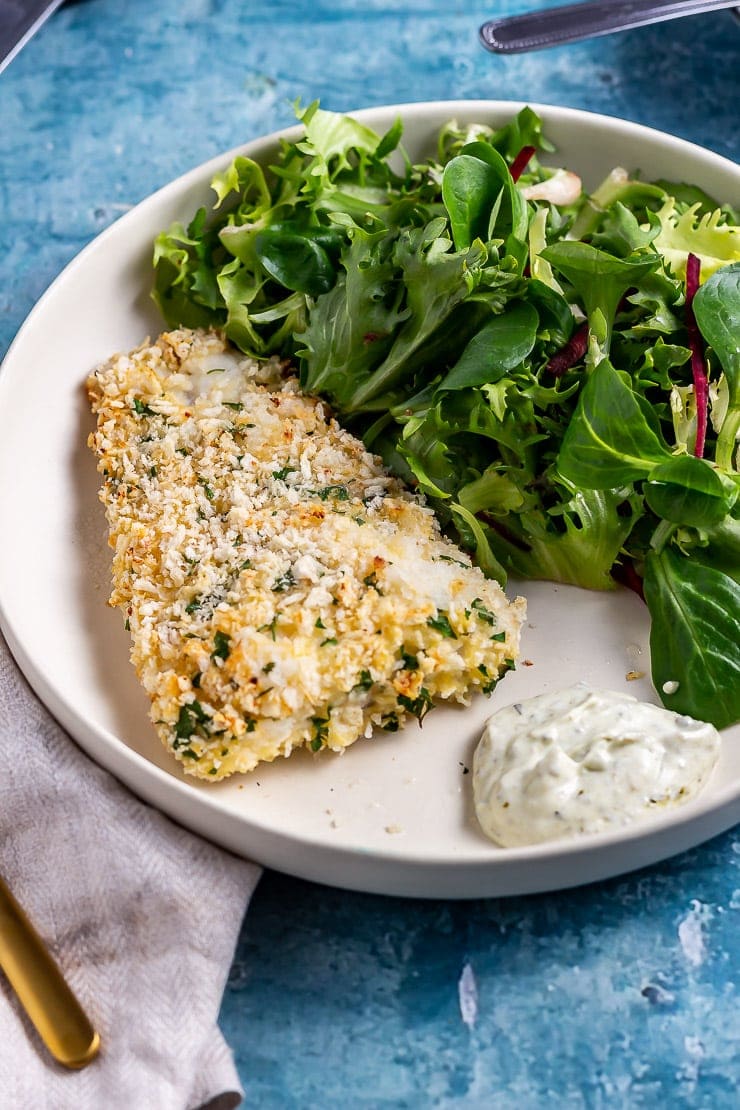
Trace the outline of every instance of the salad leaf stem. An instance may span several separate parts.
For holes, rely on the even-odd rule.
[[[588,348],[589,336],[589,328],[588,323],[584,322],[576,330],[568,341],[549,361],[546,367],[549,373],[556,377],[560,377],[584,358]]]
[[[702,349],[701,337],[693,309],[693,299],[699,288],[701,265],[700,258],[689,252],[686,269],[686,296],[685,307],[691,357],[691,363],[697,419],[697,423],[694,454],[699,458],[703,458],[706,438],[709,393],[707,372]]]
[[[536,152],[535,146],[524,146],[518,153],[514,159],[510,167],[510,173],[514,182],[518,181],[527,166]]]
[[[643,579],[637,571],[634,564],[631,560],[625,560],[615,563],[611,573],[614,579],[618,582],[634,592],[641,600],[645,601]]]

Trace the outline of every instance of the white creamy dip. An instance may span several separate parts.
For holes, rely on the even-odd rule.
[[[581,683],[563,690],[541,695],[498,710],[487,722],[474,756],[473,787],[476,813],[483,832],[502,847],[522,846],[575,835],[608,831],[647,818],[663,807],[680,805],[699,792],[709,776],[719,754],[720,736],[713,726],[637,700],[629,695],[596,689]]]

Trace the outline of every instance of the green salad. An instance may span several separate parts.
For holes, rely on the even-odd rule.
[[[503,585],[508,574],[610,590],[622,583],[641,593],[650,611],[652,679],[666,707],[727,727],[740,718],[740,474],[740,218],[734,208],[691,184],[646,180],[618,168],[589,196],[574,174],[559,166],[536,113],[525,108],[504,127],[445,125],[430,160],[414,164],[403,151],[400,119],[383,137],[349,117],[312,106],[295,108],[304,130],[298,142],[284,142],[269,168],[240,155],[213,180],[214,204],[157,236],[154,253],[155,298],[169,326],[218,327],[241,350],[260,359],[277,353],[296,362],[304,389],[325,396],[340,420],[429,501],[444,527]]]

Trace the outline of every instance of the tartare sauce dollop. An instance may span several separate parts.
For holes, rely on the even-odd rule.
[[[662,807],[681,805],[701,790],[719,756],[720,738],[714,726],[638,700],[626,694],[592,688],[582,682],[564,690],[543,694],[501,709],[488,720],[474,756],[473,789],[476,814],[483,832],[502,847],[524,846],[576,835],[609,831],[649,817]]]

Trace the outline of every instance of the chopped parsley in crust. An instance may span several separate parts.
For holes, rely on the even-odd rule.
[[[359,440],[338,426],[320,399],[303,394],[288,367],[276,360],[258,364],[230,348],[216,332],[172,331],[128,354],[118,354],[91,374],[86,387],[98,423],[89,443],[97,455],[113,556],[111,604],[120,608],[132,640],[131,658],[151,702],[151,716],[160,738],[188,772],[212,782],[303,747],[340,751],[375,728],[395,731],[409,716],[422,720],[440,698],[464,702],[477,690],[489,692],[517,657],[525,602],[512,601],[440,532],[433,512],[385,471]]]

